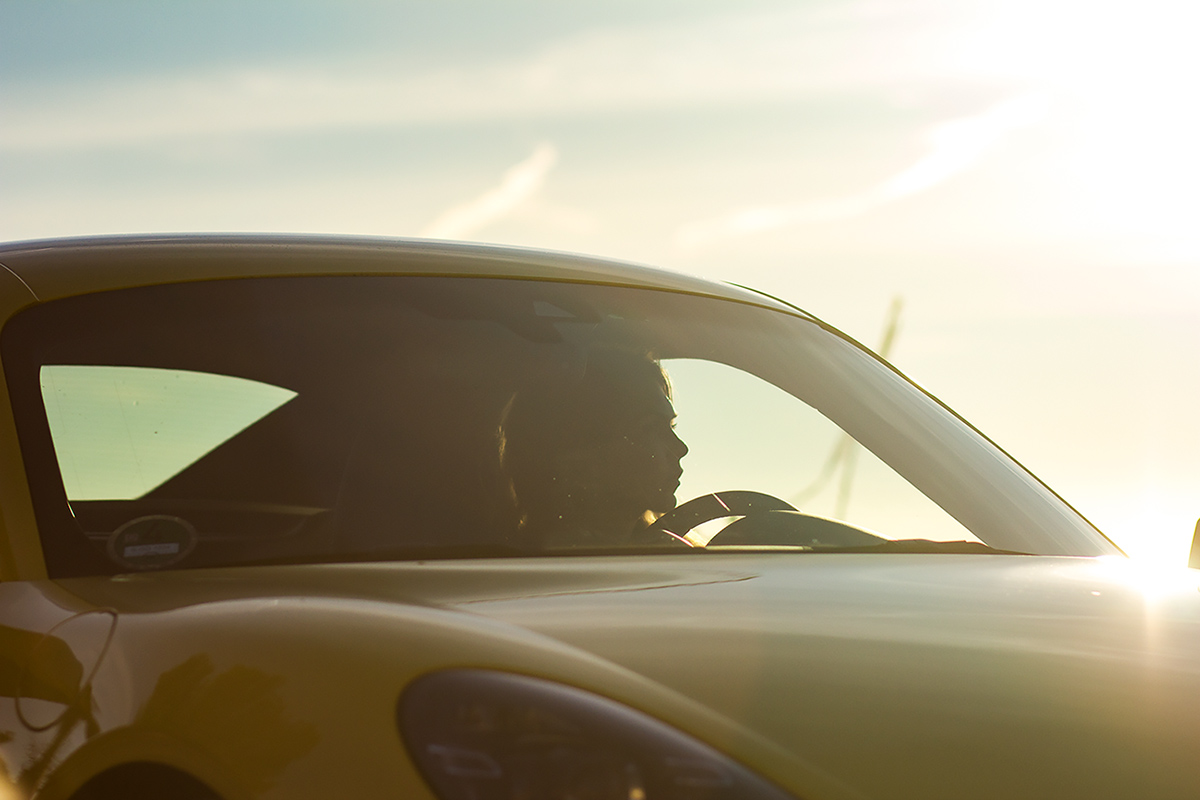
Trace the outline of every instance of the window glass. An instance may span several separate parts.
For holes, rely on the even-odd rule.
[[[52,438],[68,500],[130,500],[145,494],[296,396],[294,391],[240,378],[174,369],[119,366],[73,365],[44,365],[40,371],[40,384]]]
[[[689,448],[678,496],[682,499],[735,488],[751,488],[783,499],[807,513],[843,520],[890,538],[914,538],[940,540],[977,540],[967,529],[822,414],[799,399],[753,375],[722,363],[693,359],[672,359],[662,361],[672,383],[678,433]],[[720,529],[720,523],[708,526],[698,538],[705,539]]]
[[[903,552],[1026,552],[1089,555],[1114,551],[1096,532],[1013,461],[885,364],[811,320],[742,303],[656,290],[525,280],[377,276],[244,279],[157,286],[66,298],[26,309],[3,328],[0,345],[47,566],[52,577],[254,563],[639,552],[705,553],[779,549],[790,553],[873,552],[906,541]]]

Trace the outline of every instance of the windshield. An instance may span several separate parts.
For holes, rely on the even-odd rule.
[[[648,289],[506,279],[419,277],[305,277],[204,282],[106,292],[48,303],[19,314],[4,330],[3,354],[48,564],[53,576],[249,563],[628,551],[709,553],[772,549],[789,552],[1007,552],[1094,555],[1116,551],[1085,522],[996,448],[873,356],[808,319],[743,303]]]

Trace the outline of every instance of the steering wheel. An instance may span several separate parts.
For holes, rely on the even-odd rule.
[[[881,545],[889,541],[881,536],[843,521],[794,511],[782,511],[772,510],[736,520],[724,528],[709,540],[707,547],[756,545],[800,547],[812,549],[831,549],[872,547]]]
[[[669,537],[676,540],[683,540],[684,535],[703,523],[723,517],[741,517],[713,536],[706,546],[777,545],[811,548],[847,548],[876,546],[889,541],[878,535],[843,521],[803,513],[779,498],[754,491],[725,491],[698,497],[686,502],[660,517],[645,530],[645,535]]]
[[[704,495],[688,501],[661,516],[644,531],[645,536],[664,534],[679,539],[696,527],[706,522],[723,517],[743,516],[773,511],[797,511],[794,506],[778,498],[762,493],[752,491],[734,490]]]

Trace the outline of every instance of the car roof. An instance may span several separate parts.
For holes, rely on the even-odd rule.
[[[745,302],[812,318],[789,303],[753,290],[626,262],[537,249],[432,240],[358,236],[255,234],[177,234],[67,238],[0,244],[0,264],[19,277],[40,301],[105,290],[169,283],[265,276],[340,275],[424,275],[554,280],[653,288]]]

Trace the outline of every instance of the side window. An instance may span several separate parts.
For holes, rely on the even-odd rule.
[[[297,394],[289,389],[237,377],[184,370],[127,366],[43,365],[40,371],[40,385],[54,448],[68,501],[136,500],[179,473],[228,440],[293,399]]]
[[[978,540],[967,529],[819,412],[802,401],[754,375],[720,363],[691,359],[666,359],[662,362],[672,382],[678,434],[690,449],[681,463],[684,471],[677,497],[681,502],[705,494],[727,490],[750,489],[779,497],[807,513],[839,519],[891,539]],[[709,536],[720,529],[706,527]]]

